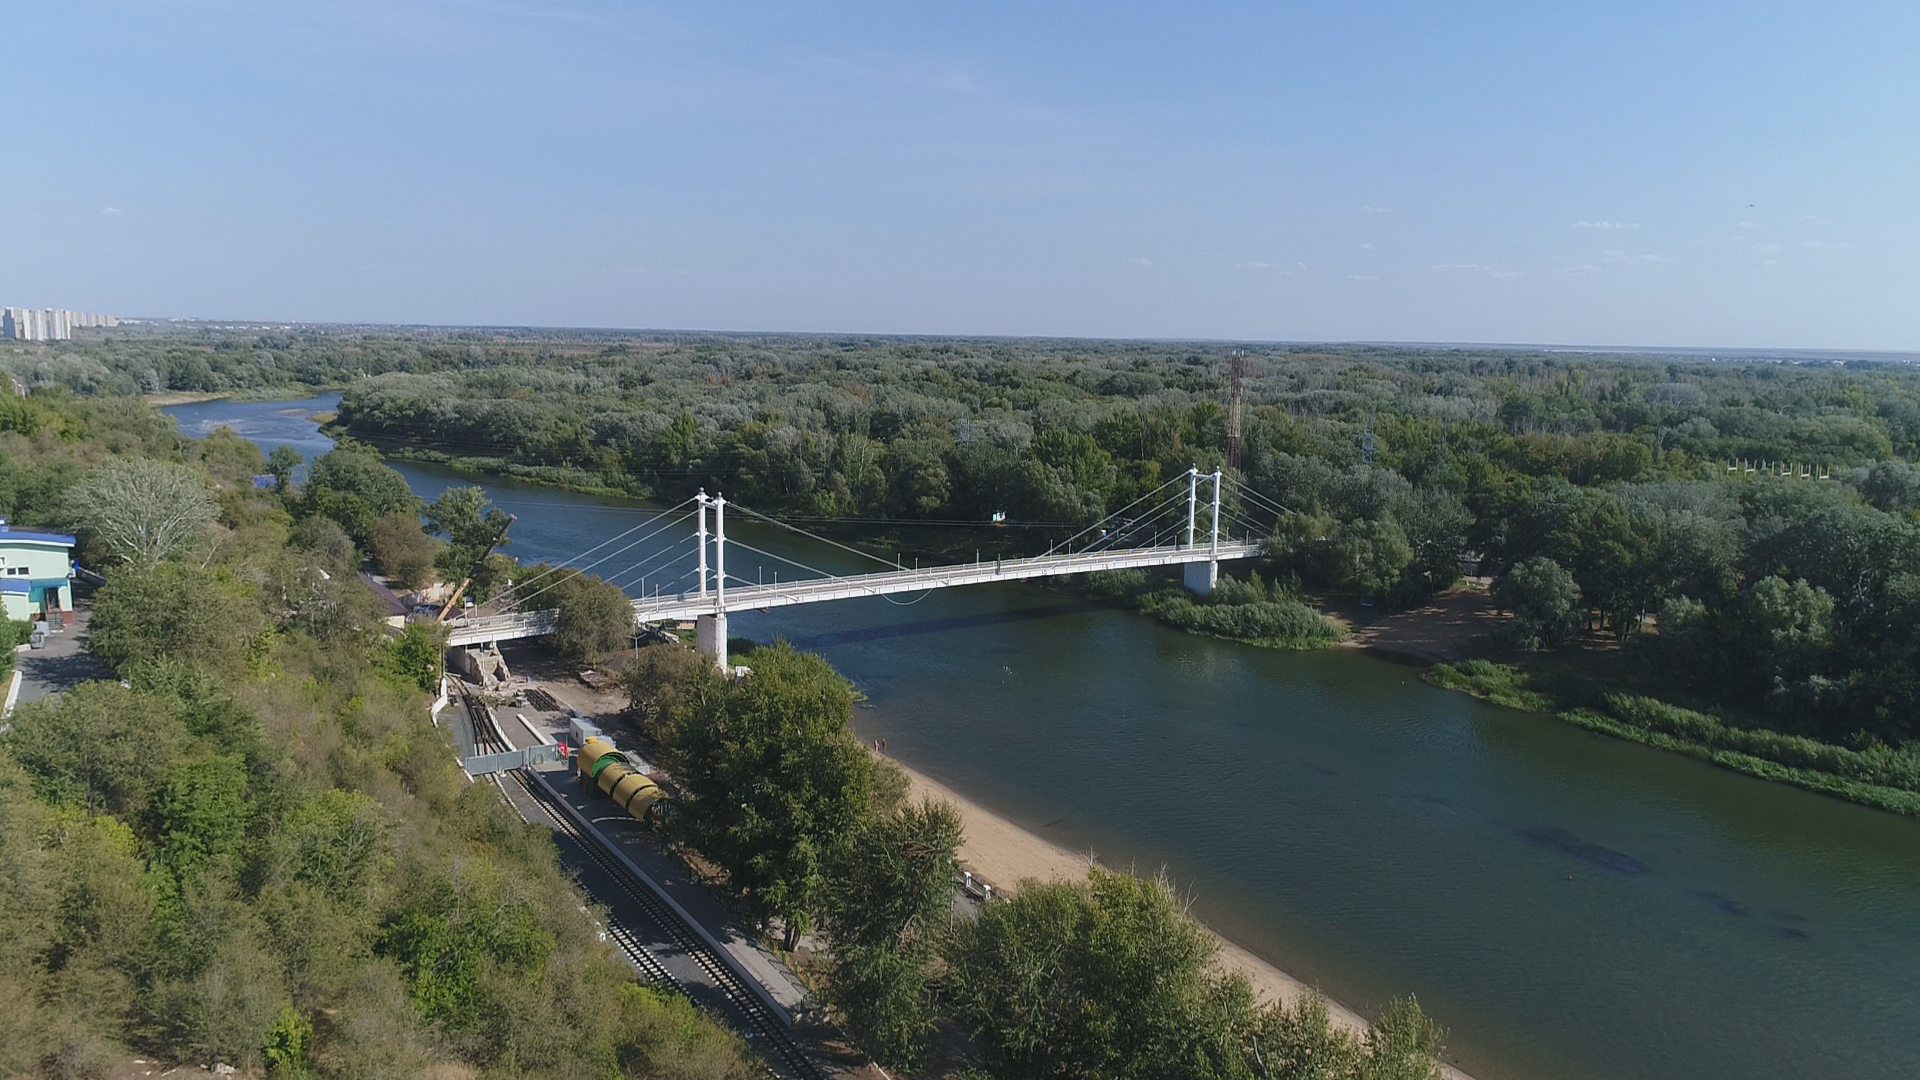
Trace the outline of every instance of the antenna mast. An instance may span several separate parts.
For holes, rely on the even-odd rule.
[[[1244,350],[1234,350],[1231,354],[1228,415],[1227,450],[1228,464],[1236,473],[1240,471],[1241,462],[1243,400],[1243,383],[1247,369]]]

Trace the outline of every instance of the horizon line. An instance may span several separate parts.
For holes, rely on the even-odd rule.
[[[369,329],[401,331],[625,335],[670,337],[807,338],[860,338],[880,340],[928,340],[1120,343],[1223,346],[1389,348],[1441,350],[1487,349],[1492,350],[1715,358],[1724,353],[1744,359],[1787,358],[1875,358],[1920,362],[1920,350],[1839,348],[1818,346],[1767,346],[1733,345],[1712,346],[1366,339],[1294,339],[1102,336],[1067,334],[1016,334],[924,332],[682,329],[580,325],[419,323],[162,316],[116,316],[124,326],[170,325],[241,329]]]

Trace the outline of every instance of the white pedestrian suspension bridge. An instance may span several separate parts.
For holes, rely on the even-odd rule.
[[[595,569],[694,518],[693,534],[604,576],[611,582],[627,581],[642,594],[632,600],[636,625],[694,619],[699,650],[726,666],[727,615],[736,612],[865,597],[883,597],[952,587],[1102,571],[1183,565],[1185,587],[1200,595],[1212,591],[1220,562],[1258,556],[1269,529],[1252,520],[1286,513],[1282,506],[1217,471],[1202,474],[1195,467],[1037,556],[920,568],[894,564],[884,571],[854,575],[834,574],[736,540],[731,545],[802,570],[807,576],[789,580],[747,581],[727,573],[727,509],[884,564],[885,560],[703,492],[568,560],[576,563],[649,526],[657,527],[580,565],[559,567],[516,585],[517,594],[503,598],[513,610],[477,614],[451,623],[450,646],[478,645],[553,634],[558,626],[558,611],[536,607],[540,596],[569,577]],[[679,587],[693,576],[692,589],[646,584],[691,554],[696,566],[668,584]],[[1210,487],[1210,507],[1200,500],[1201,484]],[[1223,498],[1228,483],[1237,497]],[[712,511],[713,531],[708,531],[708,510]]]

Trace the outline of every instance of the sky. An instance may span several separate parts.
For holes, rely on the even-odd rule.
[[[6,5],[0,83],[0,304],[154,316],[307,321],[1294,341],[1440,341],[1708,347],[1920,350],[1920,4],[1749,0],[1172,3],[648,2],[644,0],[14,0]]]

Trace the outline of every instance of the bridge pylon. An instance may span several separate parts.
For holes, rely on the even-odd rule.
[[[696,648],[700,654],[711,657],[722,672],[729,670],[727,614],[725,604],[725,534],[724,515],[726,504],[723,494],[718,494],[708,501],[702,491],[701,596],[705,596],[705,568],[704,505],[712,505],[714,514],[714,611],[696,616]]]
[[[1186,549],[1196,549],[1196,522],[1198,503],[1197,486],[1203,477],[1212,484],[1212,508],[1208,557],[1203,561],[1185,562],[1183,569],[1183,583],[1186,589],[1202,597],[1209,596],[1218,579],[1218,574],[1221,515],[1221,487],[1223,472],[1219,468],[1210,474],[1201,474],[1195,465],[1189,469],[1189,499]]]

